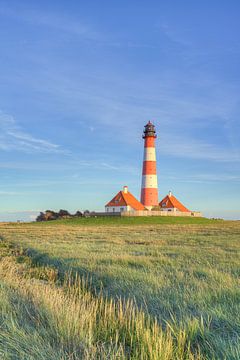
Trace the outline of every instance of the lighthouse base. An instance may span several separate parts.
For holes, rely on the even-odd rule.
[[[146,209],[150,211],[155,207],[153,206],[145,206]]]
[[[158,189],[156,188],[142,188],[141,191],[141,202],[144,206],[146,209],[151,210],[156,206],[158,206]]]

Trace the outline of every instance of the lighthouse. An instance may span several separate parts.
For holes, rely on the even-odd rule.
[[[143,134],[144,144],[144,152],[142,174],[141,201],[141,203],[150,211],[154,206],[158,206],[158,192],[156,160],[155,140],[157,136],[156,134],[155,127],[150,121],[145,125]]]

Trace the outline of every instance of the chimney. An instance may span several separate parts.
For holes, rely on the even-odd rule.
[[[123,188],[123,192],[126,193],[128,193],[128,186],[124,186]]]
[[[173,196],[172,195],[172,192],[170,190],[169,192],[169,197]]]

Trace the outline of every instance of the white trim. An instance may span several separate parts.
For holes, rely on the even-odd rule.
[[[145,188],[158,188],[157,179],[157,175],[143,175],[142,178],[142,189]]]

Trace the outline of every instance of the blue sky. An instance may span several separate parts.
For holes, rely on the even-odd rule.
[[[0,1],[0,220],[15,219],[32,219],[39,210],[64,208],[71,211],[88,209],[103,210],[106,202],[126,183],[132,193],[139,198],[143,149],[142,132],[144,124],[150,119],[155,123],[158,135],[157,148],[159,195],[160,200],[170,189],[189,209],[200,210],[207,216],[240,219],[240,96],[240,5],[239,1],[125,1],[23,1]]]

